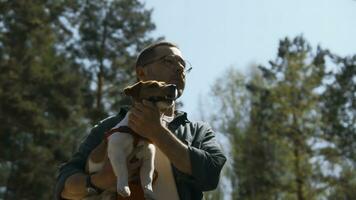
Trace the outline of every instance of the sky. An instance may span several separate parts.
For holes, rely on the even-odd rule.
[[[217,78],[221,77],[228,68],[232,67],[247,75],[250,64],[260,64],[267,65],[268,61],[276,58],[279,40],[287,37],[292,38],[302,34],[315,50],[318,45],[342,56],[352,55],[356,54],[356,0],[270,0],[266,1],[260,0],[221,0],[217,1],[207,0],[150,0],[144,1],[146,8],[153,9],[152,19],[156,26],[156,30],[151,34],[156,37],[163,36],[169,41],[177,43],[186,59],[192,64],[193,69],[187,76],[186,88],[181,99],[184,105],[183,109],[187,112],[190,119],[195,120],[201,120],[198,107],[199,98],[209,98],[209,93],[211,86]],[[205,108],[208,110],[213,108]]]

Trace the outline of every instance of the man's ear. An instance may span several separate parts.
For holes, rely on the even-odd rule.
[[[134,97],[135,98],[139,97],[139,94],[142,86],[142,82],[140,81],[135,84],[131,86],[126,87],[124,90],[124,94],[128,96]]]

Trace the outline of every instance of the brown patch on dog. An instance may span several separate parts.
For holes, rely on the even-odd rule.
[[[173,99],[175,99],[176,94],[175,93],[176,89],[173,90],[171,86],[173,85],[169,84],[168,84],[164,82],[155,81],[151,80],[153,81],[141,81],[131,86],[126,87],[124,90],[125,95],[132,97],[134,101],[138,101],[140,102],[144,99],[148,100],[148,99],[153,97],[158,98],[164,98],[169,97]]]
[[[128,96],[134,97],[138,97],[139,96],[142,84],[142,81],[141,81],[139,82],[138,82],[135,84],[131,86],[126,87],[124,90],[124,94]]]

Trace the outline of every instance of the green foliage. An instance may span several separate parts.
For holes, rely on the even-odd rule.
[[[150,20],[151,11],[144,10],[143,4],[136,1],[71,1],[61,0],[57,1],[0,1],[0,117],[1,123],[0,130],[0,199],[52,199],[57,166],[68,159],[81,139],[90,127],[89,121],[94,119],[90,113],[95,113],[95,99],[92,74],[97,74],[97,65],[103,64],[105,71],[105,91],[116,90],[101,97],[103,104],[118,103],[120,98],[118,92],[129,81],[133,80],[132,68],[137,51],[151,39],[146,34],[155,27]],[[105,115],[112,106],[105,109],[100,108]],[[106,12],[105,18],[99,15]],[[100,42],[105,38],[105,44]]]
[[[317,136],[317,130],[321,127],[319,111],[317,105],[319,97],[315,90],[321,86],[324,75],[325,67],[324,57],[327,52],[319,48],[314,56],[312,50],[303,37],[300,36],[291,41],[287,38],[281,41],[279,47],[278,56],[276,60],[270,62],[271,67],[261,67],[264,78],[268,84],[266,89],[269,91],[268,101],[270,102],[271,114],[263,123],[267,126],[268,134],[274,137],[272,141],[282,144],[283,151],[279,151],[278,156],[283,165],[283,173],[280,173],[279,182],[282,189],[279,194],[289,199],[316,199],[318,194],[317,190],[312,179],[314,173],[311,162],[313,154],[312,142]]]
[[[342,58],[318,47],[314,53],[310,46],[303,37],[299,36],[291,40],[287,38],[280,41],[277,58],[269,62],[270,66],[259,66],[259,71],[255,70],[248,79],[231,69],[214,84],[212,91],[217,109],[217,113],[212,113],[211,120],[217,130],[227,135],[232,146],[233,172],[230,177],[233,189],[233,199],[319,199],[323,198],[334,199],[353,199],[355,188],[355,139],[355,92],[355,57]],[[326,72],[326,64],[334,65],[340,71],[335,74]]]
[[[28,1],[10,1],[1,3],[1,20],[2,26],[1,33],[0,88],[0,109],[1,114],[0,118],[3,122],[0,127],[0,162],[7,175],[2,177],[2,187],[6,187],[5,199],[50,199],[53,186],[53,181],[57,164],[67,158],[68,148],[72,149],[73,143],[57,143],[69,136],[64,135],[66,125],[78,124],[77,118],[81,112],[81,101],[80,90],[83,85],[80,79],[80,69],[69,61],[63,59],[61,55],[56,53],[54,46],[56,38],[51,25],[52,18],[56,13],[46,12],[48,5],[42,2],[33,3]]]
[[[209,120],[215,130],[222,133],[226,133],[229,141],[233,143],[235,148],[233,148],[228,157],[232,157],[234,162],[228,159],[222,173],[230,178],[233,186],[237,186],[238,182],[236,178],[240,175],[237,171],[240,167],[241,162],[237,162],[241,154],[238,153],[245,147],[242,146],[245,140],[240,139],[246,136],[245,131],[248,122],[245,117],[249,112],[248,100],[249,98],[248,93],[245,87],[246,80],[240,73],[232,68],[230,68],[221,79],[216,80],[211,90],[212,101],[215,108],[213,114],[209,116]],[[206,194],[207,199],[222,199],[226,194],[226,189],[221,182],[217,190]],[[227,154],[226,149],[224,148]]]
[[[355,118],[356,107],[356,56],[343,58],[333,55],[332,56],[333,60],[337,67],[338,71],[334,74],[331,73],[327,76],[335,77],[332,83],[326,85],[326,90],[323,96],[323,118],[325,122],[324,130],[326,134],[326,138],[331,141],[336,143],[342,155],[351,160],[356,160],[356,116]]]
[[[262,87],[266,84],[259,73],[254,72],[250,80],[246,85],[250,92],[250,108],[249,119],[249,123],[243,136],[233,141],[239,146],[235,158],[234,156],[235,169],[236,175],[237,173],[235,188],[239,188],[232,193],[236,199],[274,199],[278,197],[277,195],[281,188],[281,180],[279,179],[284,173],[285,164],[280,157],[280,155],[285,153],[285,144],[279,140],[277,140],[277,137],[270,132],[271,128],[268,122],[272,116],[273,108],[270,97],[270,92]]]
[[[70,23],[71,27],[78,27],[78,37],[67,46],[76,57],[78,62],[84,64],[88,69],[90,76],[90,82],[93,86],[89,92],[93,99],[92,109],[88,116],[95,122],[107,116],[109,111],[117,109],[119,105],[128,103],[128,99],[123,99],[121,92],[128,83],[135,81],[135,59],[138,51],[148,44],[153,42],[152,38],[148,37],[148,33],[156,27],[151,21],[151,14],[152,10],[146,10],[143,4],[136,0],[105,1],[101,0],[90,1],[78,0],[78,4],[82,6],[77,7],[78,12],[68,16],[67,19]]]
[[[320,148],[319,155],[324,156],[324,163],[334,168],[340,169],[338,174],[326,173],[321,174],[322,178],[327,182],[329,195],[329,199],[352,199],[356,198],[355,194],[356,188],[356,119],[355,115],[356,111],[356,56],[343,58],[332,54],[331,59],[336,66],[337,72],[328,74],[328,77],[333,79],[330,83],[326,84],[326,89],[322,96],[323,98],[321,105],[323,115],[323,132],[322,137],[332,145],[324,148]]]

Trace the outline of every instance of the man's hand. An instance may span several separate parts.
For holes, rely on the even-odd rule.
[[[161,123],[161,115],[159,111],[158,107],[151,102],[144,100],[143,99],[143,103],[135,103],[133,108],[131,109],[128,120],[128,126],[134,131],[138,134],[144,137],[153,141],[156,136],[157,136],[157,132],[159,132],[164,128]]]
[[[134,131],[138,134],[152,141],[168,158],[173,165],[181,171],[191,176],[192,172],[189,154],[188,147],[181,141],[168,129],[163,126],[161,122],[161,115],[158,108],[152,103],[144,100],[142,104],[140,103],[135,104],[131,110],[128,118],[128,126]]]

